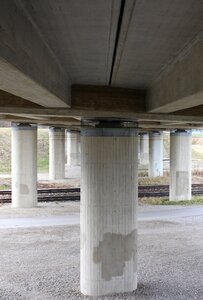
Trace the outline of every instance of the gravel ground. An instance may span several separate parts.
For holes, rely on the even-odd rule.
[[[98,299],[107,300],[113,299],[122,300],[127,299],[131,300],[136,299],[151,300],[155,299],[176,300],[203,299],[203,217],[189,217],[185,218],[171,219],[155,221],[139,222],[139,247],[138,252],[139,258],[138,262],[139,268],[138,282],[139,282],[137,291],[125,294],[120,294],[98,298],[81,296],[79,289],[79,226],[67,226],[15,229],[0,229],[0,251],[1,255],[0,264],[0,300],[35,300],[86,299]],[[29,214],[38,215],[39,211],[46,214],[64,210],[64,208],[55,207],[53,203],[51,207],[43,206],[39,209],[28,210]],[[72,210],[79,211],[79,203],[70,203],[65,208],[66,212]],[[3,209],[9,211],[9,206],[0,209],[1,217],[3,217]],[[12,210],[11,216],[16,213]],[[26,215],[25,210],[22,214]],[[140,208],[144,210],[145,206]]]

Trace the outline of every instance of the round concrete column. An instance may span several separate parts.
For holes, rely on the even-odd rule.
[[[137,287],[137,225],[136,208],[138,188],[138,181],[137,177],[138,169],[138,148],[137,129],[133,128],[105,128],[105,122],[102,128],[83,128],[81,134],[81,197],[81,258],[80,262],[81,268],[81,292],[86,295],[95,296],[99,296],[114,293],[134,291]]]
[[[51,180],[64,179],[65,175],[65,129],[63,128],[51,127],[49,130],[49,179]]]
[[[17,124],[13,123],[12,126],[12,207],[26,208],[27,207],[33,207],[37,206],[37,127],[26,124]]]
[[[138,164],[140,164],[140,136],[138,133]]]
[[[147,166],[149,163],[149,137],[148,133],[141,133],[140,136],[140,164],[144,166]]]
[[[70,166],[75,166],[80,165],[80,132],[78,131],[71,131],[67,132],[67,164]]]
[[[192,154],[192,138],[191,131],[179,130],[170,133],[170,200],[191,200],[191,176]]]
[[[161,132],[153,132],[149,134],[149,176],[152,177],[163,176],[163,133]]]

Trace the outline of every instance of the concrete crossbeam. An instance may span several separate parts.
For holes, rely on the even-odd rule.
[[[44,116],[54,117],[58,116],[59,117],[65,116],[64,117],[88,118],[125,118],[129,120],[136,120],[143,121],[147,120],[156,121],[165,121],[163,122],[170,121],[178,121],[191,123],[202,124],[203,123],[202,116],[181,115],[177,115],[158,113],[141,113],[129,111],[123,111],[125,112],[115,110],[111,111],[99,110],[88,110],[87,108],[82,110],[76,109],[52,108],[30,108],[8,107],[0,107],[0,114],[14,115],[19,113],[20,114]]]
[[[106,86],[94,86],[88,85],[90,86],[80,85],[73,85],[71,92],[72,103],[71,107],[72,109],[87,110],[95,110],[95,111],[99,110],[114,111],[114,110],[123,112],[127,111],[142,112],[146,111],[145,99],[146,101],[146,91],[141,89],[136,89],[118,88]]]

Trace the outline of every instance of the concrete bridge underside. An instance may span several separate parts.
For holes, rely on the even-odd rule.
[[[146,0],[85,0],[49,0],[45,1],[1,0],[0,19],[0,119],[24,124],[15,125],[16,149],[16,161],[21,161],[21,150],[26,153],[24,145],[28,139],[36,146],[36,130],[26,124],[36,124],[80,130],[83,122],[81,142],[82,146],[82,175],[81,188],[82,192],[81,211],[81,289],[84,294],[101,296],[108,293],[132,291],[137,287],[137,228],[136,211],[138,147],[137,137],[138,129],[142,133],[158,131],[169,129],[179,130],[173,138],[174,143],[189,145],[189,136],[180,130],[203,127],[203,0],[150,1]],[[174,174],[189,172],[178,165],[178,170],[174,167]],[[18,193],[23,182],[17,182],[16,189]],[[28,178],[27,174],[21,174],[18,178]],[[35,153],[30,159],[36,160]],[[92,120],[88,124],[83,121]]]

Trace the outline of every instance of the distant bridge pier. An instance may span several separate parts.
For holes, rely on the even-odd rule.
[[[140,133],[140,163],[143,167],[148,168],[149,162],[149,134],[147,133]]]
[[[64,179],[65,177],[65,130],[64,128],[56,127],[50,127],[49,132],[49,179],[51,180],[55,180]]]
[[[170,200],[191,200],[191,184],[192,152],[192,137],[191,130],[188,131],[184,130],[174,130],[176,131],[171,131],[170,136]]]
[[[150,177],[154,177],[163,176],[163,132],[150,132],[149,135],[149,175]]]
[[[67,164],[70,166],[76,166],[80,165],[80,132],[75,130],[69,130],[67,133]]]
[[[90,128],[82,128],[81,135],[82,156],[81,165],[81,271],[81,292],[86,295],[95,296],[99,296],[113,293],[134,291],[137,287],[137,223],[136,208],[138,188],[138,181],[137,177],[138,169],[138,139],[137,128],[123,128],[119,122],[101,122],[98,127]]]
[[[12,126],[12,207],[19,208],[28,208],[37,206],[37,126],[32,126],[28,124],[23,124],[13,123]]]

